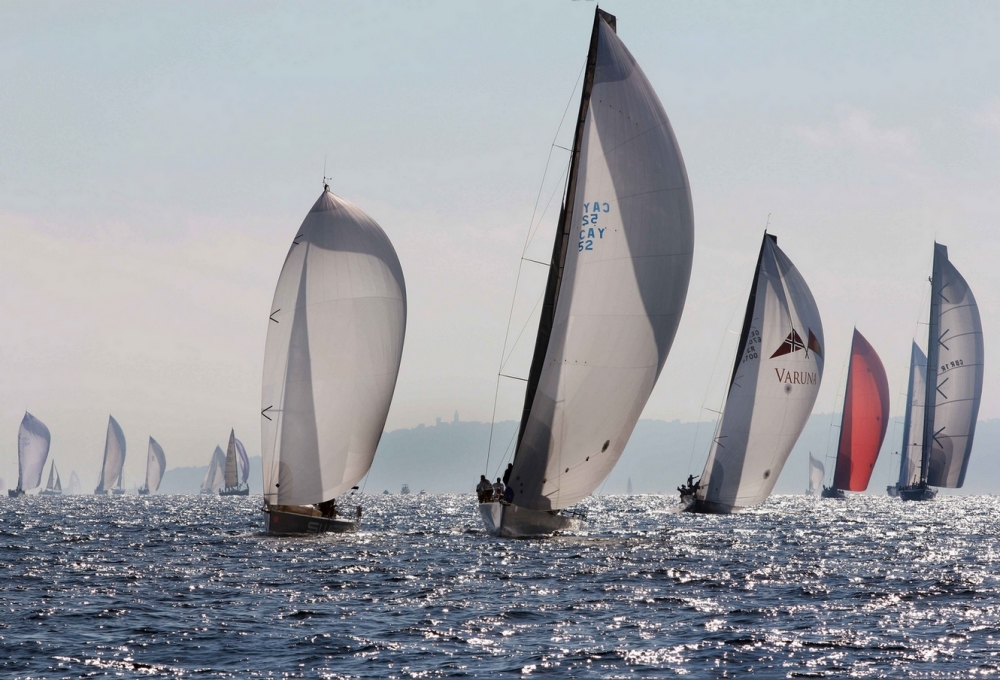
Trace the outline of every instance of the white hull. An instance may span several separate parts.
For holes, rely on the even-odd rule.
[[[495,536],[509,538],[521,538],[547,536],[559,531],[578,529],[581,521],[550,511],[539,511],[496,502],[480,503],[479,508],[488,532]]]

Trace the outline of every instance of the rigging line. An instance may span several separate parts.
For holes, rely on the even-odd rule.
[[[516,428],[507,446],[504,451],[504,454],[500,462],[494,472],[494,475],[498,475],[500,468],[507,459],[507,457],[511,449],[511,446],[515,440],[517,434],[517,430]]]
[[[534,316],[534,313],[544,296],[544,290],[538,297],[533,307],[514,342],[513,341],[511,353],[502,359],[500,370],[504,370],[514,351],[514,349],[517,345],[524,332]]]
[[[551,206],[553,199],[558,192],[565,196],[566,188],[566,183],[562,180],[566,176],[570,166],[567,164],[555,185],[555,187],[551,193],[541,214],[531,228],[528,238],[526,240],[522,257],[525,260],[524,255],[537,233],[548,210]]]

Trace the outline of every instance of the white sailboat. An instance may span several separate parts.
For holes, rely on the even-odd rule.
[[[220,496],[245,496],[249,494],[249,490],[245,476],[247,463],[245,450],[235,437],[234,430],[231,430],[226,456],[224,471],[224,487],[218,491]],[[242,463],[244,475],[243,479],[240,478],[240,463]]]
[[[62,490],[61,481],[54,460],[50,466],[50,472],[46,486],[40,493],[40,495],[62,495]]]
[[[139,495],[147,495],[151,493],[155,493],[158,489],[165,470],[165,455],[161,446],[150,436],[147,454],[147,464],[145,481],[138,491]]]
[[[825,468],[823,462],[813,456],[811,452],[809,454],[809,473],[808,486],[806,494],[810,496],[818,497],[821,493],[823,488],[823,482],[825,475]]]
[[[341,515],[336,501],[355,486],[369,470],[387,417],[401,361],[407,314],[404,274],[391,242],[379,225],[355,205],[333,194],[327,185],[297,231],[278,279],[268,323],[263,376],[261,445],[266,528],[270,533],[294,533],[356,530],[360,517],[360,507]]]
[[[595,14],[565,196],[558,223],[506,500],[480,503],[480,510],[489,533],[509,537],[543,535],[573,526],[574,518],[563,512],[594,492],[618,461],[666,360],[684,307],[693,256],[694,229],[690,187],[681,154],[665,111],[641,68],[617,35],[615,17],[598,9]]]
[[[75,470],[71,471],[70,481],[68,489],[68,494],[72,495],[76,495],[82,493],[82,486],[78,475]]]
[[[897,494],[902,500],[931,500],[938,492],[932,487],[959,488],[963,485],[971,453],[983,386],[984,346],[981,318],[975,298],[966,281],[949,260],[946,246],[935,243],[934,251],[927,354],[925,358],[915,343],[912,349],[900,473]]]
[[[215,494],[223,488],[226,457],[220,446],[217,446],[213,452],[208,469],[201,485],[200,494]]]
[[[725,404],[702,476],[697,483],[682,490],[682,501],[689,512],[728,513],[763,502],[770,494],[791,451],[811,413],[822,380],[824,336],[819,312],[810,290],[794,265],[778,247],[776,237],[765,233],[762,244]]]
[[[47,427],[30,413],[26,412],[19,427],[18,438],[18,483],[16,489],[8,490],[9,497],[16,497],[23,496],[27,490],[34,489],[40,485],[44,466],[48,456],[51,440],[51,436]]]
[[[122,473],[126,452],[126,443],[122,429],[114,418],[109,415],[109,419],[106,437],[106,442],[101,474],[99,480],[98,485],[94,491],[95,495],[104,495],[109,493],[122,494]]]

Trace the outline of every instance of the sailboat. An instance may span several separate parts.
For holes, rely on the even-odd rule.
[[[51,441],[51,436],[47,427],[30,413],[26,412],[19,427],[18,438],[18,466],[19,470],[17,487],[8,491],[9,497],[17,497],[25,495],[25,491],[38,487],[41,483],[42,472],[48,455]]]
[[[266,530],[271,533],[308,533],[354,531],[360,523],[361,509],[341,514],[337,501],[354,487],[369,470],[388,415],[401,360],[407,313],[405,283],[398,257],[384,230],[358,207],[332,193],[327,184],[295,235],[278,279],[268,323],[261,404],[264,511]]]
[[[926,358],[914,342],[911,352],[911,361],[903,435],[898,495],[902,500],[930,500],[938,494],[934,487],[959,488],[963,485],[972,448],[983,384],[984,347],[981,320],[976,300],[966,281],[950,262],[946,245],[934,243],[927,353]]]
[[[596,9],[566,187],[557,227],[507,492],[505,500],[480,503],[480,511],[489,534],[510,537],[545,535],[573,527],[578,521],[566,511],[596,490],[618,461],[667,358],[685,303],[693,253],[694,229],[690,189],[684,163],[666,113],[646,76],[616,33],[616,17]]]
[[[78,475],[75,470],[71,471],[70,481],[68,489],[68,494],[72,495],[81,494],[82,486]]]
[[[138,490],[139,495],[146,495],[156,492],[162,479],[165,469],[165,455],[161,446],[150,436],[147,454],[147,465],[145,481],[143,485]]]
[[[632,495],[633,493],[633,488],[632,484],[631,479],[629,476],[627,480],[626,494],[628,495]]]
[[[811,413],[822,380],[824,336],[819,312],[810,290],[798,270],[779,247],[775,235],[764,234],[725,404],[703,473],[698,482],[683,488],[680,499],[688,512],[729,513],[764,502],[770,494],[787,459]]]
[[[126,451],[126,444],[123,432],[116,420],[110,414],[106,438],[106,442],[101,474],[99,480],[98,485],[94,491],[95,495],[105,495],[109,493],[122,494],[122,472]]]
[[[46,486],[40,493],[40,495],[62,495],[61,481],[54,461],[50,464],[50,472]]]
[[[235,495],[244,496],[249,495],[249,489],[246,480],[248,472],[248,462],[245,450],[240,442],[235,437],[234,430],[231,430],[226,456],[224,471],[224,488],[219,490],[219,496],[231,496]],[[243,478],[239,476],[242,468]]]
[[[823,489],[823,498],[845,499],[844,491],[866,491],[886,433],[889,417],[889,385],[883,365],[874,349],[855,327],[852,342],[834,478],[831,487]]]
[[[808,485],[806,493],[808,496],[818,497],[823,489],[823,482],[825,475],[825,468],[823,462],[813,456],[811,452],[809,454],[809,472]]]
[[[226,455],[218,445],[213,452],[208,469],[201,485],[200,494],[209,494],[214,495],[223,488]]]

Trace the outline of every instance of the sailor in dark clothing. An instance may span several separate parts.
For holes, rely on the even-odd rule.
[[[509,463],[503,475],[503,483],[508,487],[510,483],[510,479],[512,472],[513,468],[513,464]]]
[[[476,488],[479,502],[483,503],[492,501],[493,487],[484,475],[481,475],[481,479]]]

